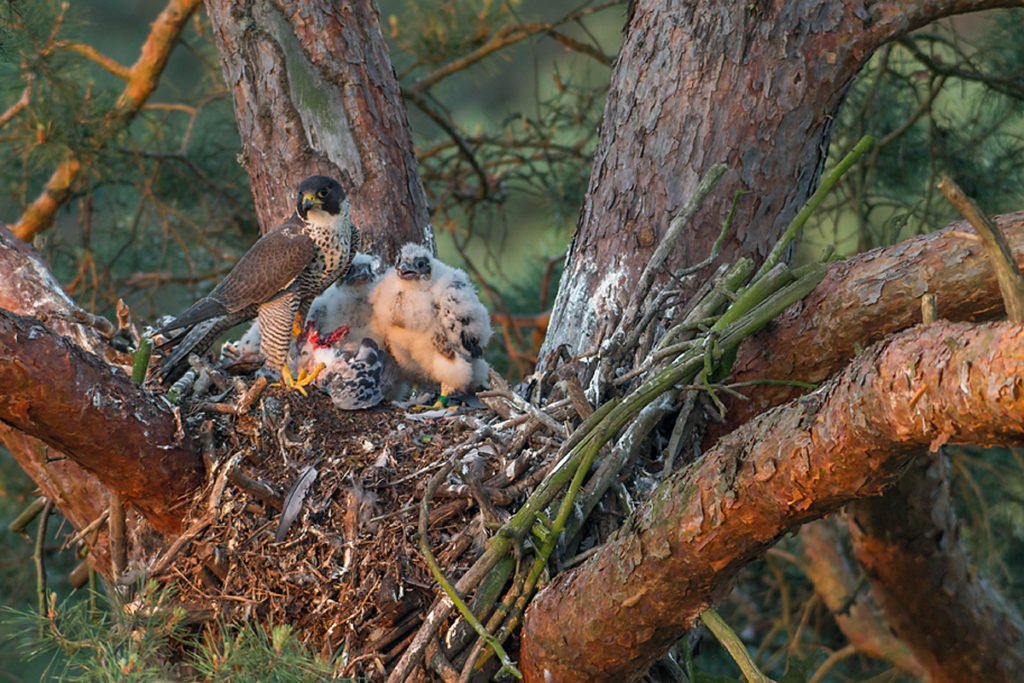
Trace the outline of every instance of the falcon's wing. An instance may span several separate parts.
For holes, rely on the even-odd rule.
[[[434,287],[434,301],[438,308],[440,335],[435,335],[434,342],[435,348],[443,354],[450,349],[467,358],[478,358],[482,356],[484,347],[490,339],[491,334],[489,314],[486,309],[480,302],[468,278],[463,271],[445,266],[435,260],[433,264],[435,276],[441,274],[436,279]],[[442,274],[438,273],[438,266],[443,266],[447,271]]]
[[[301,231],[301,225],[294,216],[289,221],[262,236],[242,257],[223,281],[215,287],[208,297],[221,303],[229,311],[237,311],[252,305],[265,303],[287,288],[291,283],[316,256],[316,246],[312,239]]]

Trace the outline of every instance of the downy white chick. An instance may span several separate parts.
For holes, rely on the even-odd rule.
[[[439,382],[441,386],[440,404],[445,405],[452,390],[466,392],[484,384],[489,367],[482,357],[484,348],[491,337],[490,318],[465,273],[434,258],[428,249],[418,244],[410,243],[403,246],[395,268],[387,272],[370,294],[373,311],[371,329],[384,343],[391,355],[410,379]]]

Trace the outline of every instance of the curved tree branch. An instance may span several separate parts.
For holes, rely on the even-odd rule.
[[[850,501],[881,492],[921,447],[950,441],[983,444],[1024,443],[1024,380],[1019,377],[1020,358],[1024,357],[1024,327],[1007,323],[975,326],[962,324],[939,324],[909,330],[864,352],[843,372],[812,395],[764,414],[724,438],[692,467],[668,479],[604,547],[580,567],[555,579],[531,604],[524,625],[521,667],[528,680],[619,680],[643,670],[681,636],[705,608],[724,598],[737,572],[785,533]]]
[[[856,557],[867,573],[873,593],[896,634],[908,645],[934,681],[1016,681],[1024,667],[1024,620],[977,570],[957,534],[958,522],[950,489],[950,463],[942,453],[915,460],[897,484],[882,496],[855,502],[850,507],[850,526]]]
[[[832,614],[839,628],[858,652],[890,662],[913,678],[927,681],[927,673],[904,642],[894,637],[869,591],[858,591],[858,576],[836,531],[837,521],[835,516],[806,524],[800,528],[799,538],[802,548],[801,567],[814,585],[815,592]]]
[[[0,399],[0,420],[68,455],[100,480],[104,486],[138,508],[157,530],[178,532],[184,513],[184,501],[202,483],[203,463],[197,452],[177,431],[172,410],[144,389],[133,383],[126,373],[58,336],[34,318],[14,315],[0,308],[0,386],[6,387]]]
[[[135,64],[127,70],[126,85],[108,119],[105,134],[111,137],[122,130],[141,108],[157,86],[161,74],[188,20],[201,4],[201,0],[171,0],[154,22],[148,37]],[[23,241],[29,241],[38,233],[51,225],[55,214],[70,198],[72,185],[81,171],[81,163],[77,157],[71,156],[59,164],[47,182],[43,192],[27,207],[19,220],[10,229]]]
[[[939,294],[939,314],[947,320],[978,320],[1002,314],[1003,305],[994,271],[982,245],[965,220],[956,222],[944,230],[908,240],[897,245],[875,249],[843,261],[829,263],[825,279],[804,299],[740,346],[730,379],[735,382],[775,379],[821,382],[855,356],[857,350],[921,321],[920,296],[929,291]],[[713,427],[712,438],[727,432],[770,407],[790,400],[806,390],[786,385],[755,385],[744,390],[750,401],[732,402],[724,424]],[[1024,266],[1024,211],[995,217],[1020,265]]]

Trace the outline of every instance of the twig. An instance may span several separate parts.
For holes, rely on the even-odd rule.
[[[140,385],[144,383],[153,346],[152,340],[144,337],[139,343],[138,347],[133,356],[133,366],[131,378],[133,382]]]
[[[807,683],[819,683],[834,665],[843,659],[857,654],[857,649],[854,644],[850,643],[842,648],[831,653],[822,663],[813,674],[812,676],[807,679]]]
[[[162,573],[182,549],[202,532],[212,523],[215,517],[214,513],[208,511],[188,528],[185,532],[174,541],[171,546],[158,560],[153,566],[150,572],[150,576],[156,577]]]
[[[817,189],[808,200],[787,227],[766,258],[753,279],[757,280],[780,262],[786,250],[796,237],[803,226],[821,202],[840,179],[873,144],[873,137],[866,135],[860,139],[851,151],[829,172],[823,176]]]
[[[1016,323],[1024,323],[1024,282],[1016,261],[1004,237],[998,227],[992,219],[982,213],[977,205],[970,197],[966,196],[956,183],[944,175],[939,183],[938,188],[952,205],[968,220],[981,239],[991,261],[995,272],[1009,320]]]
[[[48,521],[53,505],[53,501],[47,498],[39,515],[39,522],[33,555],[36,572],[37,589],[37,608],[40,616],[46,615],[46,601],[47,585],[44,552]]]
[[[227,473],[227,479],[236,486],[256,498],[264,502],[278,511],[283,510],[283,497],[268,484],[262,480],[250,477],[243,472],[239,467],[231,467]]]
[[[125,512],[123,500],[117,493],[111,493],[109,497],[109,516],[108,529],[111,551],[113,577],[115,581],[122,575],[127,565],[127,548]]]
[[[28,538],[25,533],[25,529],[30,522],[43,510],[48,500],[45,496],[38,496],[8,525],[8,530],[12,533],[20,534]]]
[[[86,526],[70,537],[62,544],[61,549],[63,550],[80,541],[84,541],[87,536],[98,529],[109,517],[109,508],[103,511],[100,515]],[[90,545],[86,541],[86,545]]]
[[[721,618],[714,609],[709,609],[700,615],[700,619],[730,654],[741,670],[746,679],[751,683],[771,683],[772,680],[761,672],[751,658],[744,644],[735,633]]]
[[[709,169],[700,181],[692,196],[688,200],[676,217],[672,220],[636,284],[636,288],[620,320],[625,324],[634,324],[641,303],[649,292],[655,276],[661,269],[670,254],[677,244],[679,235],[695,214],[727,169],[724,164],[718,164]],[[715,243],[715,247],[720,246],[728,227],[727,223]],[[708,265],[717,255],[713,248],[713,252],[708,261]]]
[[[428,531],[429,503],[439,485],[450,472],[454,463],[450,463],[437,472],[431,479],[421,501],[419,519],[419,547],[435,579],[464,618],[493,649],[503,663],[499,673],[510,673],[521,680],[522,675],[496,638],[491,635],[479,621],[455,589],[448,581],[430,549]]]

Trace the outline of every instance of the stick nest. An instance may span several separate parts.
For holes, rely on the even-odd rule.
[[[185,534],[170,548],[136,538],[134,561],[154,578],[175,585],[177,599],[202,619],[257,620],[266,625],[289,623],[311,648],[349,663],[343,675],[381,678],[409,643],[439,591],[417,547],[417,517],[426,482],[457,455],[459,466],[433,496],[428,529],[432,548],[449,578],[456,579],[481,555],[488,532],[484,522],[500,524],[543,475],[545,462],[555,445],[540,422],[524,437],[509,441],[496,413],[484,408],[423,417],[394,406],[358,411],[337,410],[327,395],[314,389],[308,397],[272,386],[245,410],[198,402],[181,407],[186,429],[201,434],[208,473],[206,486],[190,501]],[[513,463],[506,458],[524,444],[532,446]],[[295,520],[282,532],[282,519],[290,509]],[[513,417],[513,427],[535,418]],[[312,481],[304,491],[300,481]]]

